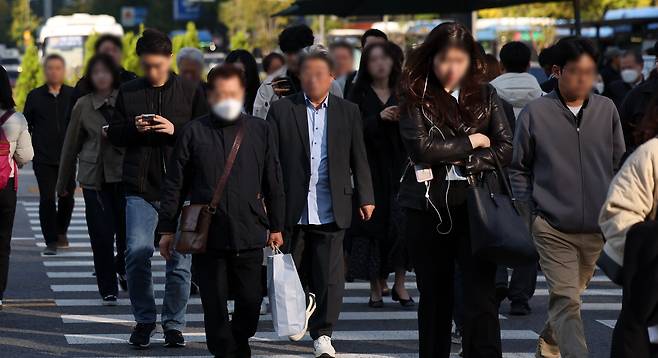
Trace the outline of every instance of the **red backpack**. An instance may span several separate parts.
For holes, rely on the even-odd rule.
[[[7,110],[0,118],[0,189],[4,189],[9,181],[12,170],[12,166],[10,163],[11,150],[10,143],[3,130],[2,127],[5,123],[15,112],[11,110]],[[18,170],[15,161],[12,160],[15,180],[14,181],[14,189],[17,190],[18,182],[17,184]]]

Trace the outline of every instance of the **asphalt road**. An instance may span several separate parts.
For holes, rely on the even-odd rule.
[[[73,247],[62,251],[55,257],[44,257],[40,255],[43,245],[38,220],[38,197],[35,180],[29,168],[25,168],[20,179],[21,186],[13,237],[9,284],[5,297],[5,309],[0,312],[0,357],[45,357],[50,356],[87,357],[206,356],[200,300],[198,296],[191,297],[188,308],[187,347],[182,349],[167,349],[162,346],[161,329],[149,350],[133,350],[126,342],[133,324],[128,298],[125,292],[120,293],[120,305],[115,307],[101,307],[96,289],[91,255],[84,217],[84,203],[78,193],[69,238]],[[417,343],[416,311],[402,308],[387,298],[383,309],[372,309],[367,306],[368,291],[366,282],[347,283],[342,316],[334,336],[334,344],[341,357],[417,357]],[[595,277],[583,298],[583,317],[592,358],[608,357],[612,330],[621,303],[621,289],[607,280],[598,270]],[[515,317],[507,315],[509,307],[505,302],[501,309],[501,322],[504,356],[508,358],[532,358],[537,338],[546,316],[547,294],[544,279],[540,274],[536,295],[531,302],[533,313],[526,317]],[[291,343],[274,335],[269,316],[262,316],[257,335],[252,341],[253,354],[258,357],[311,357],[311,341]],[[153,257],[157,298],[162,298],[163,260],[159,257]],[[408,285],[413,295],[418,296],[412,276]]]

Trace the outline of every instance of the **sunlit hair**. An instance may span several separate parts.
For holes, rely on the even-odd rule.
[[[482,119],[475,113],[481,113],[483,104],[482,89],[482,83],[485,71],[485,67],[482,56],[472,35],[463,25],[453,22],[441,23],[431,31],[421,45],[410,53],[404,68],[400,83],[399,93],[402,99],[401,103],[403,111],[409,113],[422,107],[437,125],[447,122],[451,126],[457,127],[462,123],[471,126],[475,125]],[[464,51],[470,56],[470,66],[465,76],[460,83],[460,97],[459,104],[455,102],[450,94],[446,92],[433,71],[433,60],[436,55],[451,48],[456,48]]]

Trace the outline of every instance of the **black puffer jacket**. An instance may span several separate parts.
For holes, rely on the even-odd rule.
[[[447,125],[448,120],[433,130],[432,118],[425,118],[420,108],[400,117],[400,131],[403,142],[409,155],[409,163],[404,173],[399,194],[400,206],[420,210],[427,210],[430,206],[425,196],[426,185],[417,182],[413,164],[432,166],[434,180],[431,182],[430,197],[435,206],[450,206],[464,204],[466,197],[466,189],[468,185],[466,181],[451,181],[447,201],[445,197],[448,183],[445,179],[450,163],[458,163],[465,173],[472,175],[494,170],[495,163],[491,149],[495,153],[503,166],[508,165],[512,157],[512,132],[500,99],[492,86],[486,85],[482,90],[482,103],[475,112],[475,117],[480,118],[479,125],[473,128],[463,126],[456,130]],[[492,148],[484,148],[473,149],[468,135],[481,133],[490,138]]]
[[[144,78],[139,78],[123,84],[120,88],[116,104],[116,110],[108,131],[108,136],[113,145],[127,147],[125,154],[123,170],[123,179],[128,195],[137,195],[148,201],[158,201],[160,197],[160,191],[166,169],[166,164],[175,142],[175,138],[184,124],[191,120],[207,113],[207,105],[200,85],[183,79],[172,73],[168,81],[162,87],[154,87]],[[174,135],[155,133],[138,133],[135,124],[135,117],[142,114],[158,114],[172,122],[175,128]]]

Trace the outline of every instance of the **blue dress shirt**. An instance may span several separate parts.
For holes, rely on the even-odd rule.
[[[320,225],[334,222],[333,210],[329,178],[327,136],[327,117],[328,95],[319,107],[315,107],[305,95],[306,108],[307,110],[308,130],[310,149],[310,164],[311,174],[306,206],[298,223],[302,225]]]

